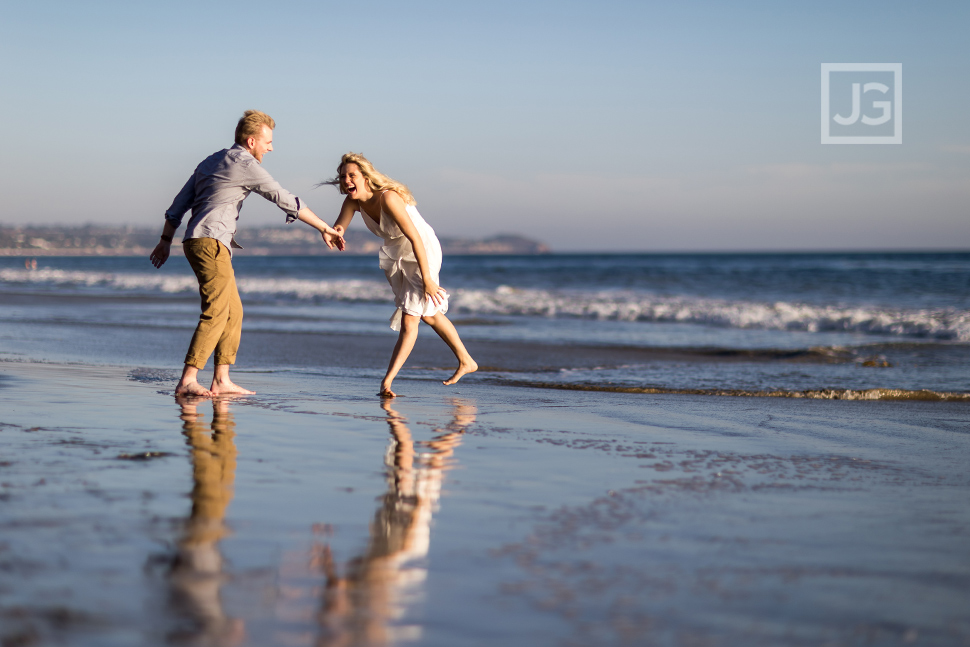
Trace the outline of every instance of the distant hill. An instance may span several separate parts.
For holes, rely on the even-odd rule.
[[[0,225],[0,256],[133,256],[149,254],[159,240],[160,228],[113,227],[94,225],[76,227],[36,226],[15,227]],[[241,228],[236,240],[245,248],[236,252],[242,255],[316,255],[328,252],[318,233],[309,227],[296,224],[286,227]],[[513,234],[503,234],[483,239],[439,238],[445,255],[473,254],[542,254],[551,251],[543,243]],[[368,232],[353,230],[347,233],[348,254],[375,254],[381,241]],[[181,254],[180,236],[177,236],[172,249],[173,253]]]

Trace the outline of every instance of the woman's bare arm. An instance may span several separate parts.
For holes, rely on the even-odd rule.
[[[422,275],[426,295],[435,305],[439,305],[443,301],[442,288],[432,280],[422,239],[406,210],[406,203],[400,195],[393,191],[387,191],[382,197],[385,211],[398,226],[406,238],[410,241]]]
[[[358,209],[357,201],[347,197],[342,204],[338,217],[333,228],[342,235],[346,232],[347,228],[352,220],[355,213]]]

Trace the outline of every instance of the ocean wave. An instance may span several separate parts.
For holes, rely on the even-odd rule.
[[[29,270],[7,270],[0,270],[0,285],[51,286],[65,288],[97,288],[115,291],[142,293],[162,292],[167,294],[194,293],[198,292],[198,282],[194,276],[172,276],[142,273],[119,273],[47,269]],[[320,280],[289,278],[250,278],[237,276],[237,285],[241,294],[279,299],[303,300],[324,299],[346,301],[370,301],[389,302],[394,300],[389,287],[385,281],[351,280]]]
[[[951,308],[904,309],[881,306],[822,305],[780,301],[763,302],[660,295],[626,291],[564,291],[516,288],[504,285],[491,289],[456,289],[450,291],[452,312],[465,315],[563,317],[640,322],[685,323],[733,328],[819,332],[844,332],[970,342],[970,311]],[[119,273],[47,269],[29,270],[0,269],[0,286],[41,286],[65,289],[88,288],[135,293],[158,292],[170,294],[195,293],[198,288],[195,277],[142,273]],[[393,302],[391,291],[383,280],[236,277],[240,293],[249,297],[297,302],[323,300],[354,302]]]
[[[193,276],[177,276],[117,273],[90,271],[74,271],[43,268],[35,270],[18,270],[6,269],[0,270],[0,285],[9,286],[33,286],[71,288],[103,288],[133,292],[142,291],[173,293],[196,291],[199,285]]]
[[[302,279],[273,279],[237,278],[237,283],[240,293],[250,295],[259,295],[285,299],[308,300],[322,299],[342,301],[393,302],[393,295],[386,281],[350,280],[321,281]]]
[[[623,292],[568,293],[539,290],[524,290],[502,286],[493,290],[458,290],[450,303],[460,312],[479,315],[515,315],[586,318],[608,320],[701,324],[721,327],[816,332],[851,332],[949,340],[970,341],[970,312],[956,309],[909,309],[868,306],[816,305],[803,303],[737,301]]]

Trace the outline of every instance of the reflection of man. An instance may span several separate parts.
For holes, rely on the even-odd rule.
[[[237,452],[234,442],[234,422],[226,401],[221,399],[214,400],[212,425],[206,425],[196,406],[203,398],[196,396],[177,396],[182,409],[183,433],[191,450],[193,472],[192,509],[181,538],[170,576],[172,598],[182,626],[187,619],[192,625],[180,630],[172,637],[180,640],[192,638],[203,644],[239,644],[244,637],[244,627],[241,619],[229,618],[224,612],[220,597],[220,590],[223,580],[222,557],[217,543],[227,532],[224,520],[227,508],[232,498]]]
[[[241,334],[242,308],[231,262],[236,226],[243,200],[253,191],[276,204],[286,213],[288,223],[298,219],[319,230],[327,247],[343,249],[343,240],[339,234],[320,219],[295,196],[283,189],[261,166],[262,156],[273,150],[272,137],[275,122],[268,114],[249,109],[236,126],[234,146],[215,153],[200,163],[165,214],[166,221],[160,241],[149,257],[157,269],[169,258],[173,237],[187,210],[193,211],[183,238],[183,251],[199,281],[202,312],[187,354],[181,379],[176,387],[176,394],[207,396],[230,393],[247,394],[253,393],[236,385],[229,379],[229,367],[234,364]],[[206,389],[197,382],[198,371],[203,368],[214,350],[215,370],[210,388]]]

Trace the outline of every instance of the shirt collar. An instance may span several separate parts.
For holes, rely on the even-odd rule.
[[[231,153],[235,152],[236,155],[244,155],[249,157],[258,163],[254,156],[241,144],[235,143],[229,150],[230,154]]]

